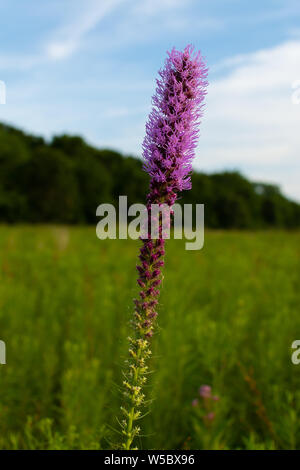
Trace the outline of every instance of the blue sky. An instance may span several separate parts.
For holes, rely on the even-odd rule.
[[[0,120],[47,137],[65,132],[83,135],[91,144],[113,148],[140,156],[145,123],[150,107],[158,69],[162,66],[167,50],[173,47],[182,48],[190,42],[203,52],[210,69],[208,96],[194,168],[207,172],[228,169],[238,169],[251,179],[280,184],[285,194],[300,201],[300,105],[292,102],[293,86],[300,86],[300,51],[300,1],[291,0],[132,0],[1,0],[0,5],[0,80],[5,82],[7,90],[6,105],[0,105]]]

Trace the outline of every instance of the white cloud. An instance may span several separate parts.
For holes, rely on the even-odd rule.
[[[87,0],[83,3],[79,0],[72,0],[72,10],[68,9],[63,15],[62,24],[47,34],[47,40],[41,40],[34,44],[34,52],[22,55],[12,53],[0,56],[0,70],[24,70],[29,69],[68,58],[74,54],[85,42],[91,53],[92,49],[99,51],[115,50],[131,44],[139,44],[155,40],[168,34],[172,37],[176,34],[185,34],[192,29],[197,30],[199,35],[218,31],[224,28],[224,19],[207,16],[193,16],[187,11],[187,7],[195,0],[139,0]],[[114,20],[108,32],[105,28],[101,29],[101,22],[118,8],[126,6]],[[88,42],[87,36],[96,29],[96,42],[94,37]]]
[[[46,51],[49,58],[54,59],[63,59],[71,55],[80,45],[81,40],[83,39],[84,35],[94,29],[101,20],[115,9],[119,5],[125,2],[125,0],[95,0],[83,3],[83,12],[74,21],[68,24],[55,33],[55,38],[46,45]]]
[[[229,72],[225,77],[217,79],[211,83],[208,92],[206,110],[202,128],[202,137],[200,143],[202,157],[196,162],[197,166],[205,169],[238,168],[254,178],[277,181],[280,183],[285,193],[300,200],[300,106],[292,103],[292,85],[295,80],[300,79],[300,41],[290,41],[269,49],[261,50],[251,54],[236,57],[222,63],[216,70],[226,67]],[[299,181],[299,185],[296,184],[296,173]]]
[[[223,29],[226,22],[224,18],[218,18],[206,14],[200,15],[195,13],[194,9],[189,7],[197,0],[133,0],[128,3],[128,7],[118,19],[109,32],[99,34],[100,41],[96,48],[115,50],[131,45],[138,46],[155,42],[168,44],[170,40],[172,45],[176,46],[177,41],[193,42],[191,37],[195,38],[194,33],[197,32],[197,40],[209,34],[221,31]],[[89,47],[95,47],[92,43]]]
[[[43,46],[40,50],[33,54],[13,54],[0,56],[0,70],[27,70],[53,60],[59,60],[67,58],[73,54],[80,46],[84,36],[94,29],[97,25],[119,5],[129,0],[89,0],[80,4],[79,12],[75,12],[71,19],[66,19],[64,25],[51,33],[51,38]]]

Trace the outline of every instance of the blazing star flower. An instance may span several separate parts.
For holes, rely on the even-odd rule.
[[[153,98],[153,108],[146,126],[146,136],[143,143],[144,168],[151,176],[149,200],[153,203],[165,202],[172,206],[176,199],[178,191],[186,190],[191,188],[191,180],[192,162],[199,133],[199,121],[202,114],[204,98],[206,94],[207,79],[207,69],[200,53],[194,54],[192,46],[187,46],[183,52],[173,49],[168,55],[164,69],[159,72],[160,77],[157,81],[156,94]]]
[[[210,398],[211,396],[211,387],[208,385],[202,385],[199,389],[199,395],[203,398]]]
[[[160,77],[157,81],[156,93],[153,99],[153,107],[146,125],[146,136],[143,143],[144,170],[150,175],[150,189],[147,200],[148,229],[143,239],[139,257],[140,263],[137,267],[139,276],[137,282],[141,289],[139,295],[140,299],[135,299],[135,308],[133,324],[134,330],[134,337],[129,339],[130,343],[130,351],[129,372],[125,373],[124,388],[124,394],[129,404],[128,408],[122,407],[124,418],[122,425],[122,434],[126,437],[122,447],[129,451],[135,438],[139,433],[139,428],[134,426],[134,422],[140,417],[140,409],[144,403],[143,387],[146,381],[146,376],[148,368],[146,362],[151,353],[150,346],[150,340],[153,334],[155,319],[157,315],[156,309],[160,292],[158,288],[153,288],[160,286],[162,279],[162,273],[160,268],[164,266],[165,242],[163,236],[161,219],[158,221],[159,227],[159,239],[152,239],[149,226],[152,219],[151,208],[152,204],[172,206],[175,202],[179,191],[191,189],[191,180],[192,162],[199,133],[198,128],[203,109],[203,101],[206,94],[207,78],[207,69],[200,53],[194,53],[192,46],[188,46],[181,52],[174,49],[168,54],[164,67],[159,73]]]

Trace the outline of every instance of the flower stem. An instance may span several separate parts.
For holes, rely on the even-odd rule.
[[[132,324],[134,332],[133,338],[129,338],[130,347],[123,384],[127,404],[121,408],[124,418],[121,423],[124,439],[122,449],[130,450],[136,437],[139,435],[140,430],[134,422],[141,417],[141,409],[145,404],[143,390],[148,372],[148,360],[151,354],[151,346],[150,341],[153,334],[157,314],[156,309],[160,292],[159,287],[162,281],[161,268],[164,264],[164,238],[161,216],[158,221],[159,239],[152,239],[151,218],[153,204],[172,208],[180,191],[190,189],[191,183],[192,160],[194,156],[197,141],[199,120],[202,114],[202,104],[205,94],[207,70],[200,53],[195,54],[192,46],[188,46],[181,52],[174,49],[168,54],[164,69],[160,71],[160,77],[157,81],[156,93],[153,99],[153,107],[146,125],[146,134],[143,144],[144,169],[150,176],[150,191],[147,197],[148,225],[148,232],[143,239],[139,257],[140,263],[137,267],[139,274],[138,283],[140,287],[139,299],[135,299],[135,309]]]
[[[155,320],[157,314],[155,310],[158,301],[159,291],[156,287],[161,283],[161,270],[159,269],[164,263],[162,259],[164,255],[164,240],[151,240],[150,238],[144,240],[140,252],[141,266],[137,267],[140,275],[138,282],[142,289],[139,294],[140,299],[135,299],[135,307],[134,318],[132,322],[134,336],[129,338],[129,360],[126,361],[127,372],[124,374],[125,378],[123,382],[124,390],[124,395],[128,403],[127,407],[121,407],[124,417],[122,424],[122,433],[125,438],[121,448],[127,450],[131,449],[135,438],[139,435],[140,429],[135,425],[135,421],[141,417],[141,408],[145,405],[143,389],[147,379],[146,377],[148,370],[147,362],[151,355],[150,342],[153,333]]]

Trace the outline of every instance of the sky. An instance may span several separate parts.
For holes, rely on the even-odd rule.
[[[65,133],[80,135],[93,145],[112,148],[127,154],[141,156],[141,148],[158,70],[163,66],[167,51],[175,47],[182,50],[188,43],[201,50],[209,68],[209,87],[194,166],[197,170],[207,172],[237,170],[252,180],[278,184],[287,197],[300,201],[300,0],[163,0],[0,0],[0,81],[6,85],[6,104],[0,104],[0,121],[14,125],[26,131],[50,138],[54,135]]]

